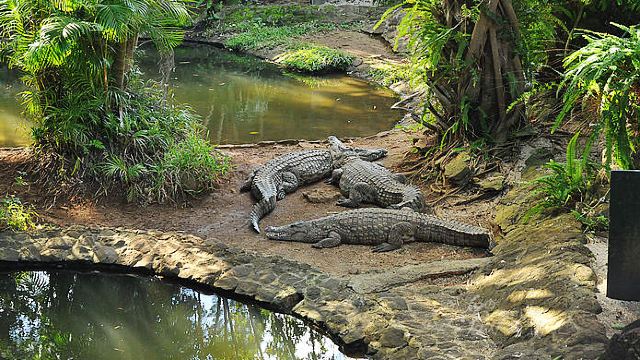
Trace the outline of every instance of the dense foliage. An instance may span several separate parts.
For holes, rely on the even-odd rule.
[[[637,168],[640,164],[636,151],[640,143],[638,137],[640,129],[640,29],[636,27],[617,26],[626,33],[623,37],[602,33],[586,33],[584,36],[588,44],[571,54],[565,59],[566,73],[562,84],[564,107],[557,119],[558,126],[579,102],[598,113],[597,123],[594,129],[596,137],[601,130],[605,136],[606,162],[608,166],[614,158],[618,165],[624,169]]]
[[[28,88],[23,95],[27,115],[34,121],[34,147],[42,163],[40,173],[56,187],[62,182],[75,187],[79,185],[96,186],[102,194],[125,191],[128,199],[146,202],[180,198],[187,194],[210,189],[216,176],[227,168],[227,161],[203,139],[199,122],[188,110],[166,102],[166,94],[141,81],[134,60],[139,36],[147,36],[163,52],[169,52],[182,41],[183,31],[179,28],[190,23],[190,15],[183,0],[102,0],[80,1],[0,0],[0,37],[7,39],[0,47],[1,54],[10,67],[19,69]]]
[[[505,139],[512,128],[521,124],[524,118],[524,110],[521,103],[511,106],[524,92],[526,83],[530,81],[535,67],[545,59],[544,42],[554,37],[555,19],[551,13],[551,6],[544,1],[512,2],[508,0],[476,1],[410,0],[400,5],[406,12],[400,26],[400,36],[409,36],[414,71],[428,87],[429,97],[425,104],[425,124],[441,135],[443,141],[450,139],[454,141],[485,137],[500,141]],[[524,26],[518,21],[519,16],[527,20]],[[398,10],[391,8],[388,15]]]
[[[35,219],[37,215],[32,208],[22,203],[19,198],[11,197],[4,198],[0,198],[0,230],[8,229],[25,231],[35,227]]]
[[[353,63],[354,57],[342,51],[322,46],[308,46],[300,49],[287,51],[276,58],[277,62],[290,69],[302,72],[314,73],[344,71]]]

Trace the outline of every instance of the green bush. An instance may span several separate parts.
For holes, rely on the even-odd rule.
[[[90,137],[92,141],[86,146],[82,169],[86,169],[82,177],[95,180],[104,195],[123,190],[128,200],[146,203],[182,199],[187,195],[191,195],[212,189],[217,178],[229,169],[229,158],[217,151],[207,140],[200,119],[187,108],[171,104],[159,106],[162,101],[161,94],[152,88],[144,88],[140,85],[136,90],[141,96],[132,101],[123,127],[118,118],[108,117],[100,134],[98,127],[91,129]],[[101,144],[96,148],[90,145],[94,143]],[[73,164],[66,163],[67,168]]]
[[[62,1],[0,0],[0,54],[10,67],[21,70],[27,89],[23,94],[26,113],[33,122],[34,149],[41,165],[35,176],[52,191],[73,195],[84,190],[103,195],[124,193],[130,201],[150,202],[182,199],[186,195],[211,189],[214,179],[228,169],[228,159],[215,151],[204,139],[201,122],[189,110],[171,103],[164,86],[143,82],[135,64],[135,53],[140,36],[149,37],[162,54],[168,54],[183,41],[183,29],[191,20],[186,1],[139,0],[133,1]]]
[[[593,165],[589,161],[589,153],[591,149],[591,140],[587,143],[581,157],[577,157],[577,144],[580,133],[576,133],[569,142],[567,146],[566,159],[566,163],[559,163],[552,160],[544,166],[551,171],[551,174],[538,178],[535,182],[540,186],[535,190],[545,195],[542,203],[543,207],[563,207],[572,208],[575,203],[584,199],[584,196],[590,186]]]
[[[292,70],[309,73],[326,73],[346,70],[354,61],[354,57],[342,51],[322,46],[313,46],[311,47],[288,51],[280,55],[276,58],[276,62]]]
[[[606,163],[607,167],[614,159],[622,169],[637,168],[640,162],[634,155],[640,143],[637,136],[640,126],[640,28],[615,25],[627,34],[626,38],[603,33],[587,33],[585,37],[587,45],[568,56],[563,62],[567,70],[561,87],[565,90],[563,97],[564,105],[556,120],[556,129],[580,102],[592,101],[591,106],[597,109],[598,117],[594,131],[596,136],[599,132],[604,132],[606,143]]]
[[[26,231],[35,227],[35,218],[38,216],[32,208],[21,203],[19,199],[15,197],[9,197],[7,198],[0,198],[0,230],[8,229],[16,231]]]

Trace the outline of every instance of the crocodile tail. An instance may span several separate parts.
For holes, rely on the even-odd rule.
[[[251,224],[254,230],[258,233],[260,233],[259,222],[263,217],[275,209],[276,203],[276,199],[275,195],[270,197],[261,199],[258,203],[254,204],[251,212],[250,217]]]

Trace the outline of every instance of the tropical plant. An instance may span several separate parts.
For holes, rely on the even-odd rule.
[[[544,166],[552,173],[534,180],[538,185],[536,191],[545,195],[542,204],[545,207],[564,207],[571,208],[577,202],[582,200],[587,190],[589,189],[594,167],[589,158],[592,143],[591,138],[584,148],[580,157],[578,157],[577,152],[578,140],[581,133],[577,132],[568,143],[566,153],[566,162],[562,163],[551,160]]]
[[[145,201],[174,199],[185,194],[210,189],[216,174],[226,169],[226,159],[193,138],[201,132],[198,120],[186,109],[163,101],[163,93],[152,85],[143,83],[134,62],[134,56],[140,35],[146,36],[163,52],[169,52],[181,42],[183,35],[181,27],[191,22],[186,0],[102,0],[80,1],[0,0],[0,38],[7,39],[0,46],[0,52],[9,65],[22,71],[28,90],[22,93],[27,115],[34,121],[34,147],[43,166],[38,171],[58,189],[61,181],[72,185],[97,184],[102,193],[124,190],[129,199]],[[198,172],[208,172],[207,182],[176,183],[163,176],[162,164],[168,153],[177,146],[190,153],[194,159],[210,155],[217,166],[201,165]],[[183,167],[179,179],[185,178],[192,167]],[[184,144],[197,145],[186,149]],[[157,191],[158,186],[164,187],[164,191]]]
[[[33,209],[29,206],[24,205],[17,197],[7,197],[5,198],[0,198],[0,230],[7,229],[25,231],[35,227],[35,219],[37,215]]]
[[[498,1],[490,1],[488,6],[484,6],[484,2],[471,1],[409,0],[391,9],[386,14],[391,14],[400,6],[407,6],[406,13],[399,27],[399,36],[409,35],[414,65],[431,92],[425,104],[425,113],[432,114],[431,121],[426,122],[427,126],[441,135],[459,140],[484,134],[500,137],[510,128],[523,120],[520,109],[508,113],[506,109],[509,103],[520,95],[524,81],[520,57],[514,53],[513,39],[519,36],[515,13],[511,1],[503,1],[501,8],[509,11],[498,10]],[[498,37],[498,32],[509,35]]]
[[[594,108],[598,115],[597,123],[594,127],[595,137],[601,132],[604,134],[606,155],[605,165],[609,166],[614,159],[623,169],[636,168],[640,165],[637,154],[640,113],[640,28],[613,24],[625,32],[626,37],[619,37],[612,34],[588,32],[583,35],[588,44],[566,57],[564,63],[567,70],[560,88],[565,91],[563,95],[564,107],[557,117],[554,130],[558,128],[576,106],[580,103],[590,108]]]
[[[482,137],[499,142],[508,138],[511,131],[525,122],[525,106],[522,95],[533,82],[537,71],[547,60],[546,48],[553,46],[558,28],[565,27],[556,15],[562,5],[555,1],[543,0],[406,0],[405,2],[389,9],[379,24],[392,14],[402,10],[406,13],[399,27],[399,37],[408,36],[413,66],[413,72],[429,90],[423,113],[423,124],[440,136],[442,145],[447,142],[459,143]]]

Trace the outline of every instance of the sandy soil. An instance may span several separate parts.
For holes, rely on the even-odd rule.
[[[357,31],[336,30],[334,31],[311,35],[303,37],[304,41],[339,49],[361,58],[378,57],[400,61],[402,58],[392,51],[391,47],[384,39]]]
[[[292,151],[320,147],[324,145],[304,142],[296,145],[274,145],[245,148],[229,148],[222,150],[233,157],[234,169],[222,180],[218,191],[194,201],[184,208],[171,205],[154,205],[142,207],[111,199],[103,199],[97,204],[87,201],[51,206],[42,202],[43,195],[34,186],[16,186],[15,180],[21,165],[27,157],[21,152],[13,150],[0,150],[0,194],[14,194],[34,205],[44,221],[60,225],[81,224],[146,229],[173,230],[186,232],[214,241],[221,241],[231,246],[267,254],[277,254],[313,265],[333,274],[343,274],[375,270],[447,258],[458,259],[486,256],[484,251],[431,243],[418,243],[410,244],[395,252],[379,254],[371,253],[367,247],[346,245],[331,249],[314,250],[307,244],[271,241],[249,229],[247,220],[253,201],[250,195],[238,191],[240,184],[252,168],[276,156]],[[321,182],[298,190],[278,203],[277,208],[261,222],[261,226],[280,225],[294,221],[318,217],[345,209],[332,204],[311,204],[302,196],[303,192],[318,189],[337,192],[337,190]],[[436,214],[445,218],[454,218],[471,224],[490,227],[493,205],[491,201],[462,206],[453,205],[461,199],[454,198],[435,209]],[[351,144],[366,147],[384,147],[389,149],[389,156],[382,163],[393,169],[399,165],[409,144],[411,135],[401,130],[395,130],[372,137],[359,139]],[[427,198],[437,197],[424,187]]]

